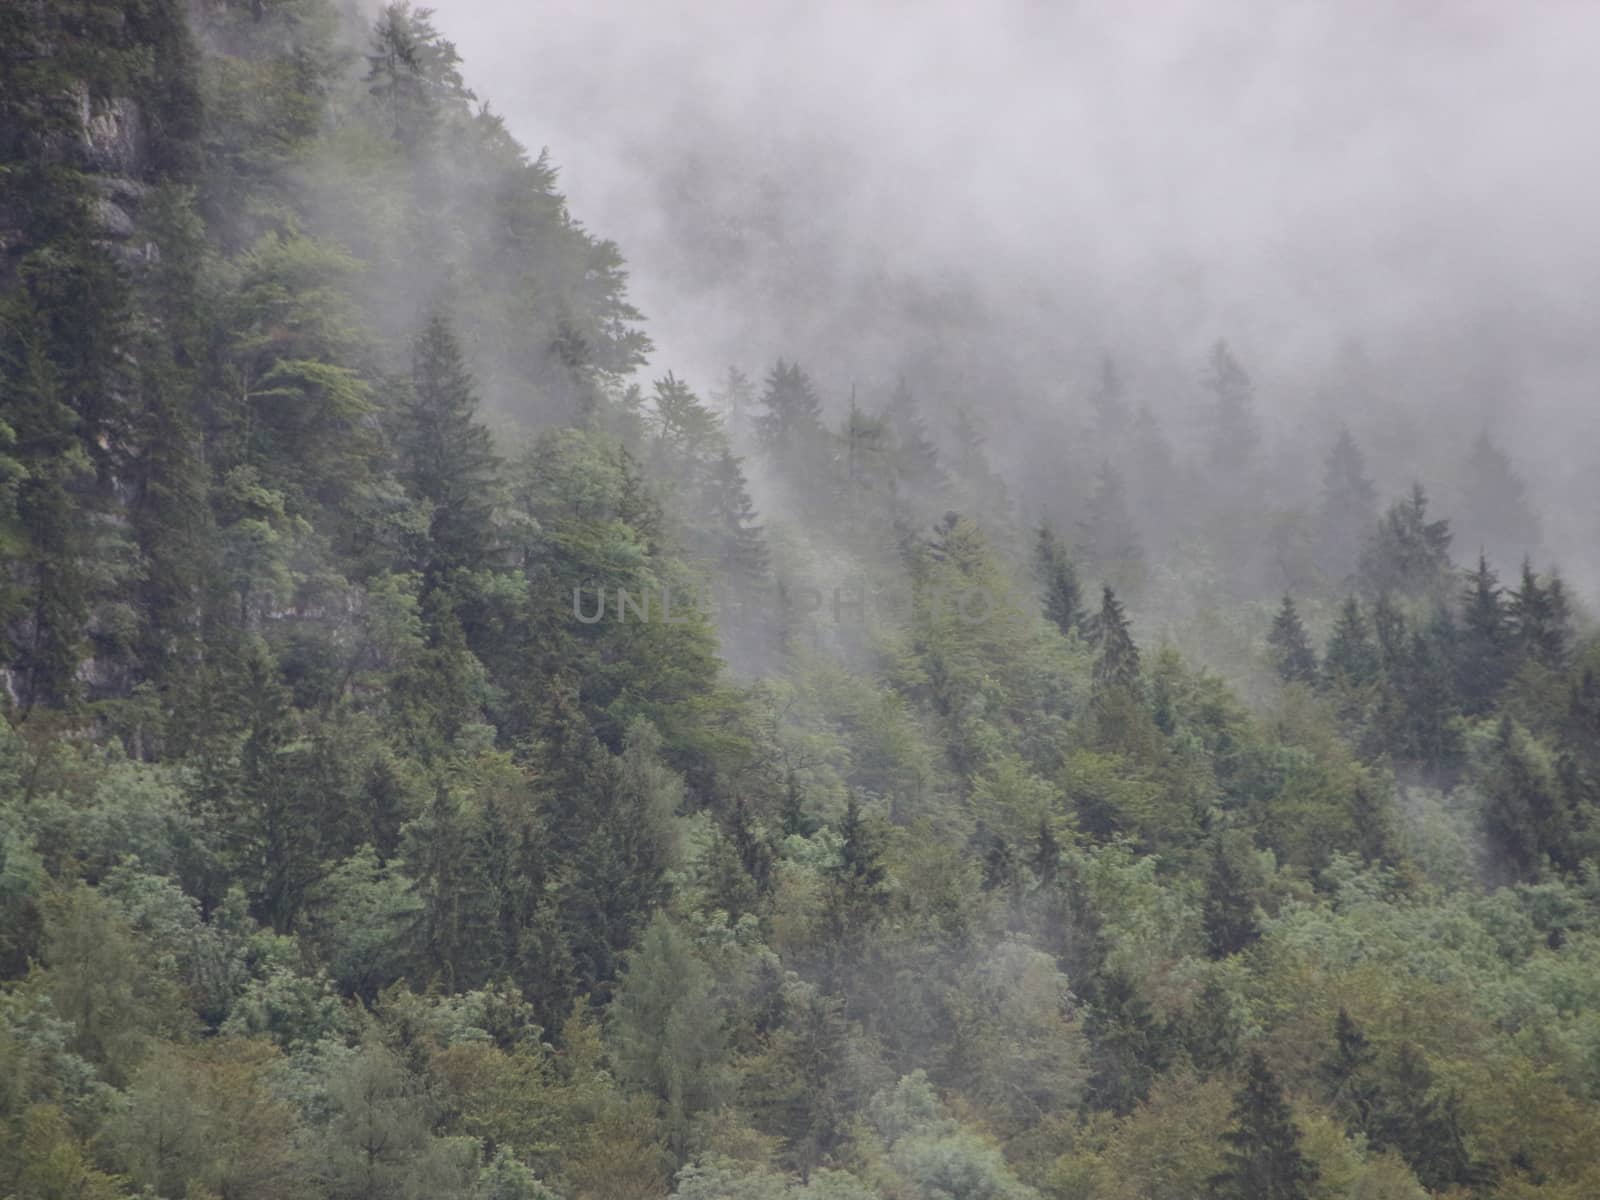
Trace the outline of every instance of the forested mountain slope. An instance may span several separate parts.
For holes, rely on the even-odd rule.
[[[327,0],[8,0],[0,10],[0,1175],[0,1196],[796,1200],[1577,1197],[1600,1195],[1600,641],[1539,548],[1514,469],[1486,437],[1475,449],[1465,517],[1486,554],[1452,559],[1452,530],[1420,487],[1383,509],[1353,438],[1339,438],[1304,513],[1264,517],[1258,496],[1294,473],[1261,445],[1249,372],[1222,343],[1201,370],[1209,444],[1186,458],[1108,365],[1085,411],[1094,466],[1044,505],[989,457],[980,403],[939,420],[908,386],[882,397],[823,397],[805,368],[758,346],[703,399],[677,377],[639,378],[649,343],[617,250],[573,219],[548,159],[531,157],[467,87],[463,64],[429,12],[396,5],[369,22]],[[1147,633],[1178,593],[1201,597],[1165,641]]]

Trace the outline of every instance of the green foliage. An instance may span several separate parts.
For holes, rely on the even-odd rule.
[[[734,368],[706,404],[671,371],[646,389],[630,377],[648,351],[619,251],[573,220],[547,157],[531,157],[466,88],[461,58],[427,9],[388,5],[370,30],[330,0],[21,2],[0,7],[0,1014],[0,1194],[31,1197],[475,1197],[481,1200],[901,1200],[1234,1196],[1592,1196],[1599,1117],[1600,648],[1555,569],[1500,586],[1491,557],[1536,546],[1508,462],[1482,438],[1468,474],[1462,532],[1490,549],[1461,585],[1420,487],[1377,524],[1365,462],[1348,433],[1333,447],[1316,511],[1269,485],[1248,375],[1224,344],[1211,356],[1208,466],[1184,463],[1107,362],[1093,397],[1093,458],[1056,440],[1005,478],[983,396],[922,370],[883,399],[831,408],[804,369],[780,359],[760,390]],[[1019,511],[1082,528],[1075,558],[1044,520],[1030,544]],[[1311,641],[1360,570],[1318,663]],[[684,602],[704,590],[737,601],[714,616]],[[1261,604],[1292,583],[1269,633]],[[1080,568],[1104,586],[1086,613]],[[1260,687],[1266,655],[1289,687]]]
[[[1286,594],[1272,627],[1268,640],[1274,652],[1274,666],[1280,679],[1285,683],[1316,684],[1319,678],[1319,669],[1314,650],[1292,598]]]
[[[1318,1174],[1301,1152],[1292,1113],[1279,1084],[1259,1051],[1249,1056],[1244,1086],[1235,1094],[1233,1112],[1234,1128],[1222,1135],[1229,1146],[1224,1153],[1224,1167],[1213,1180],[1215,1195],[1243,1200],[1309,1200]]]

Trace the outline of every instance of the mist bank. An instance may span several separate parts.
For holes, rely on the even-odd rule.
[[[1588,297],[1600,273],[1600,250],[1584,234],[1600,196],[1600,169],[1572,118],[1600,101],[1586,65],[1600,46],[1600,17],[1577,6],[1542,5],[1534,15],[1483,2],[1398,12],[1380,5],[999,5],[706,4],[670,14],[623,3],[525,5],[446,0],[439,19],[471,64],[470,76],[524,142],[549,146],[576,215],[621,245],[656,347],[652,370],[672,369],[705,391],[730,362],[754,374],[781,354],[804,363],[839,416],[854,386],[863,404],[884,402],[898,377],[908,376],[944,424],[959,403],[985,414],[1002,474],[1038,474],[1045,444],[1068,456],[1088,435],[1086,402],[1107,352],[1183,454],[1198,443],[1205,353],[1223,336],[1251,371],[1267,438],[1292,460],[1320,459],[1341,423],[1354,428],[1385,496],[1421,477],[1446,507],[1473,439],[1486,430],[1528,477],[1548,545],[1579,585],[1593,592],[1600,367]]]

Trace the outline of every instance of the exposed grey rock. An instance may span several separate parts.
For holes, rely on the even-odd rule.
[[[143,124],[137,105],[129,99],[117,98],[106,100],[92,98],[86,85],[78,84],[72,93],[78,109],[81,132],[80,152],[87,168],[94,171],[124,175],[137,173],[144,160],[144,135]]]
[[[92,204],[92,214],[95,224],[103,235],[115,239],[124,240],[131,237],[135,231],[135,224],[133,219],[123,208],[109,200],[99,199]]]

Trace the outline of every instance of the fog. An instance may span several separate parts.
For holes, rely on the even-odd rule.
[[[644,3],[438,0],[438,23],[462,50],[470,82],[530,147],[548,146],[577,219],[621,244],[657,349],[652,369],[674,369],[704,391],[729,362],[756,374],[780,354],[801,358],[838,403],[855,383],[879,398],[897,374],[938,372],[976,408],[995,412],[997,442],[1044,414],[1072,429],[1104,351],[1118,357],[1137,399],[1162,415],[1182,448],[1207,346],[1225,336],[1251,371],[1268,438],[1316,464],[1340,421],[1357,429],[1386,497],[1418,474],[1448,493],[1448,473],[1484,429],[1512,454],[1544,519],[1546,548],[1585,591],[1598,584],[1595,468],[1600,465],[1600,355],[1593,298],[1600,290],[1600,148],[1589,127],[1600,106],[1600,10],[1584,4],[1163,2],[1001,3]]]

